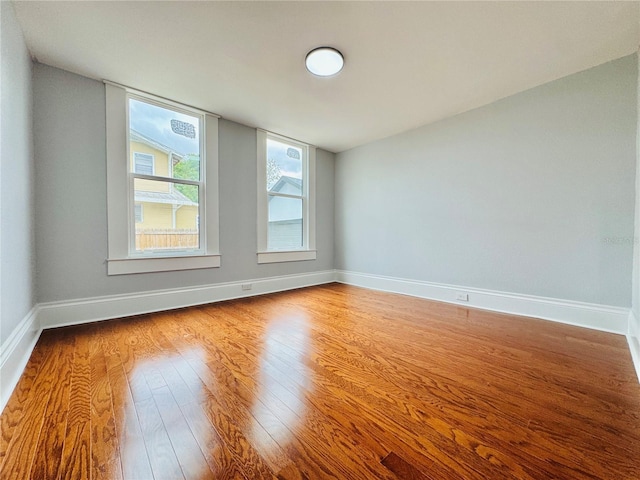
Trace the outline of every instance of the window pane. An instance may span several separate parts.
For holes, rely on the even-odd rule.
[[[134,179],[135,215],[135,251],[182,249],[198,249],[200,245],[199,236],[199,219],[198,186],[182,185],[171,182]]]
[[[131,168],[133,172],[143,174],[200,181],[200,118],[167,108],[157,106],[134,98],[129,98],[129,146],[131,158]]]
[[[303,188],[302,181],[303,150],[299,147],[268,138],[267,143],[267,190],[269,191],[297,195],[302,195]]]
[[[269,213],[268,230],[268,250],[283,250],[300,249],[303,245],[302,199],[284,197],[269,195],[268,200],[269,205],[268,209]]]

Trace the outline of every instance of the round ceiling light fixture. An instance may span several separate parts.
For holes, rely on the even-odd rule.
[[[334,75],[341,71],[344,65],[344,56],[336,49],[324,46],[326,47],[319,47],[312,50],[307,54],[305,61],[306,67],[308,71],[317,76],[326,77]]]

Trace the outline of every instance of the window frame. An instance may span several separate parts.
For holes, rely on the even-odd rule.
[[[257,128],[257,197],[258,201],[257,222],[257,260],[259,264],[295,261],[315,260],[317,256],[315,232],[315,218],[316,206],[315,201],[316,147],[296,140]],[[268,249],[268,220],[269,216],[268,207],[268,200],[270,196],[278,196],[292,198],[301,198],[297,196],[270,193],[267,188],[267,139],[286,143],[303,150],[302,171],[302,204],[303,242],[302,248],[286,250]]]
[[[206,237],[206,227],[198,230],[198,248],[168,249],[157,250],[147,249],[143,251],[136,251],[135,210],[135,180],[149,180],[153,182],[160,182],[168,184],[168,191],[173,192],[177,184],[198,186],[198,215],[205,212],[205,195],[206,155],[205,142],[206,130],[204,114],[193,109],[187,109],[168,104],[148,95],[144,96],[134,92],[128,91],[126,95],[127,115],[127,160],[133,155],[133,170],[128,164],[129,188],[129,201],[132,211],[129,223],[129,257],[134,258],[184,256],[189,255],[201,255],[205,253]],[[173,178],[173,156],[168,154],[167,163],[168,176],[164,177],[156,174],[155,155],[142,152],[130,152],[131,142],[129,135],[130,129],[130,103],[132,99],[138,102],[192,116],[197,116],[200,134],[199,139],[200,163],[199,181]],[[136,153],[150,156],[152,160],[152,174],[140,173],[136,171],[135,157]],[[175,211],[173,218],[175,225]]]
[[[106,113],[108,242],[107,275],[117,275],[220,267],[219,241],[218,180],[218,116],[214,114],[111,82],[105,81]],[[199,196],[200,234],[200,248],[196,250],[179,250],[135,252],[135,204],[133,188],[133,178],[143,178],[183,184],[184,180],[132,173],[130,161],[129,122],[129,98],[136,98],[149,103],[201,117],[201,176]]]

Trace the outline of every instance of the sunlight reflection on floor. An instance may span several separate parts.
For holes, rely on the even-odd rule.
[[[270,323],[266,328],[264,348],[260,363],[259,384],[257,394],[257,400],[254,404],[252,412],[256,422],[263,428],[253,428],[254,432],[265,431],[281,446],[286,445],[304,417],[306,407],[305,390],[310,387],[309,377],[310,372],[306,364],[310,339],[308,319],[300,316],[280,318]],[[260,448],[258,441],[255,445]],[[269,442],[262,442],[265,446]]]

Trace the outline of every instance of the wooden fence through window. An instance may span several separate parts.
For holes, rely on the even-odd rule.
[[[199,248],[199,236],[197,231],[193,230],[153,229],[155,230],[136,231],[136,250],[159,249],[192,248]]]

